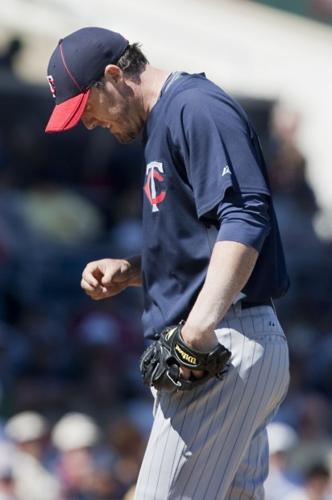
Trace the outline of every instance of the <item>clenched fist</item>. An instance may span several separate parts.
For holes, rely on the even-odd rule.
[[[106,258],[88,263],[84,269],[82,275],[81,286],[86,293],[94,300],[98,300],[111,297],[121,292],[129,286],[141,286],[141,280],[140,257],[135,257],[128,259],[116,259]]]

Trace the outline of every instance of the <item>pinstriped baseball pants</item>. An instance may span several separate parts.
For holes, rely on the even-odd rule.
[[[263,484],[268,474],[268,449],[266,425],[273,417],[285,395],[289,384],[288,349],[286,339],[273,308],[269,306],[261,306],[241,310],[241,304],[232,307],[216,330],[219,341],[232,351],[231,365],[223,381],[213,379],[189,392],[156,392],[154,408],[154,422],[137,483],[135,500],[260,500],[264,498]]]

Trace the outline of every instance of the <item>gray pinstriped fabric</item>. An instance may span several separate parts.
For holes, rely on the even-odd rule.
[[[155,397],[154,422],[137,483],[135,500],[260,500],[264,498],[263,483],[268,473],[268,451],[266,425],[273,416],[287,391],[289,381],[288,348],[284,334],[272,307],[263,306],[241,310],[241,305],[232,307],[218,327],[217,333],[219,341],[232,351],[231,366],[223,381],[212,380],[190,392],[157,393]]]

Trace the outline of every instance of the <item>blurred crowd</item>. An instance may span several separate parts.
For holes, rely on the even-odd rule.
[[[105,130],[87,133],[81,126],[65,134],[46,136],[43,130],[52,104],[46,87],[32,87],[20,81],[15,74],[15,60],[22,46],[20,39],[14,39],[0,57],[0,279],[0,500],[115,500],[130,497],[151,423],[151,399],[141,382],[138,370],[138,359],[144,347],[140,321],[142,298],[139,289],[129,290],[109,301],[93,302],[82,293],[79,286],[81,272],[88,261],[107,256],[127,256],[139,253],[141,242],[140,212],[143,157],[139,141],[124,147],[116,143]],[[243,102],[257,127],[266,157],[292,284],[286,297],[275,303],[289,341],[291,356],[291,383],[289,392],[269,430],[271,469],[267,485],[267,500],[324,500],[332,498],[331,477],[332,471],[332,390],[330,382],[332,371],[332,284],[331,241],[320,239],[314,227],[320,209],[306,178],[306,159],[297,147],[296,136],[302,118],[280,103]]]
[[[135,482],[144,449],[144,439],[142,434],[134,423],[123,417],[108,423],[101,429],[89,415],[77,412],[65,413],[52,427],[46,418],[37,412],[23,411],[10,418],[3,427],[3,433],[0,445],[0,500],[91,500],[124,498],[129,500],[131,487]]]

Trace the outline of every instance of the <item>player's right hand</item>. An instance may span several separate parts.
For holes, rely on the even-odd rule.
[[[132,284],[133,278],[133,271],[131,263],[124,259],[114,259],[107,258],[96,261],[93,261],[87,264],[82,273],[81,286],[84,291],[94,300],[99,300],[111,297],[119,293]]]

